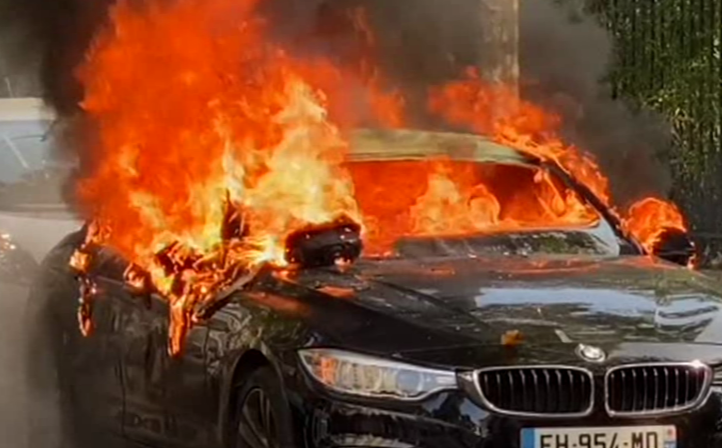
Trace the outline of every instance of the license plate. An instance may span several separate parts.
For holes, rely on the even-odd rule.
[[[566,428],[524,428],[521,433],[521,448],[676,448],[676,428],[672,426],[635,426],[631,427]]]

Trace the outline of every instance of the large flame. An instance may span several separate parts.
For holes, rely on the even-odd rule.
[[[454,82],[433,90],[429,102],[431,110],[442,116],[452,123],[468,126],[479,134],[490,136],[497,141],[547,160],[551,160],[568,171],[575,179],[586,186],[601,200],[606,204],[610,203],[608,179],[602,173],[598,165],[592,156],[573,146],[565,144],[558,136],[556,131],[560,123],[559,117],[535,105],[520,99],[514,88],[500,84],[490,84],[482,80],[474,70],[469,70],[465,79]]]
[[[96,223],[90,242],[111,246],[143,272],[150,274],[149,282],[172,302],[176,352],[194,305],[239,267],[266,261],[283,264],[282,240],[294,229],[304,225],[329,222],[343,215],[359,220],[350,179],[341,167],[346,145],[337,127],[328,121],[324,95],[313,83],[332,86],[343,76],[327,64],[298,64],[265,41],[260,23],[252,15],[254,0],[192,0],[159,6],[151,4],[139,9],[122,0],[115,9],[112,18],[113,27],[101,35],[80,74],[87,91],[83,106],[99,133],[93,152],[95,169],[80,185],[80,198]],[[224,235],[244,235],[236,244],[223,246]],[[237,211],[241,219],[227,219]],[[130,274],[130,278],[140,281],[143,276]]]
[[[384,254],[391,252],[395,240],[403,236],[457,235],[501,232],[507,230],[554,228],[576,226],[589,226],[598,220],[596,213],[571,191],[543,171],[512,166],[432,159],[427,161],[359,162],[348,165],[356,186],[356,195],[368,233],[365,241],[367,253]]]
[[[480,134],[489,135],[497,141],[555,163],[591,191],[614,215],[618,215],[611,198],[608,179],[603,173],[593,156],[574,146],[565,144],[558,136],[559,117],[535,105],[520,99],[514,90],[507,86],[485,83],[474,70],[469,70],[466,78],[446,85],[434,91],[430,98],[430,108],[450,122],[467,126]],[[625,231],[634,238],[650,253],[664,229],[670,228],[687,232],[687,227],[681,211],[674,203],[648,196],[629,207],[624,217],[620,217]],[[567,209],[580,208],[573,198],[566,201]],[[579,216],[570,212],[569,217]]]
[[[89,175],[79,184],[79,196],[91,223],[86,245],[70,261],[80,272],[89,272],[95,246],[109,246],[131,263],[125,278],[134,287],[156,290],[171,302],[171,352],[178,353],[197,306],[265,262],[284,266],[285,237],[301,228],[348,218],[364,224],[367,251],[378,254],[388,252],[399,237],[414,235],[453,235],[514,229],[591,225],[600,218],[582,199],[543,170],[477,164],[447,160],[348,163],[348,130],[369,119],[390,127],[404,127],[403,100],[396,92],[387,91],[379,72],[368,62],[375,42],[362,13],[355,11],[352,18],[369,50],[356,66],[343,67],[326,59],[298,60],[273,43],[255,14],[257,0],[189,0],[156,4],[120,0],[112,13],[110,25],[98,38],[78,74],[87,91],[82,107],[96,132]],[[465,79],[431,91],[429,108],[450,122],[559,165],[607,204],[611,204],[607,180],[592,157],[564,143],[555,134],[558,118],[540,108],[519,100],[513,90],[485,83],[471,71]],[[668,205],[656,199],[633,209],[626,229],[643,240],[654,238],[657,222],[636,218],[640,213],[660,219],[677,219],[649,209]],[[83,283],[82,328],[88,332],[93,283],[85,276]]]

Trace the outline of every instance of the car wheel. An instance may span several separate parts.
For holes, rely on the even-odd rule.
[[[272,368],[265,366],[257,369],[243,380],[239,387],[234,426],[235,430],[235,435],[232,447],[237,448],[292,448],[297,447],[294,439],[289,407],[281,391],[281,384]]]

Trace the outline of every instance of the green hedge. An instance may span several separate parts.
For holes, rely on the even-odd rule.
[[[675,147],[672,154],[675,196],[687,211],[695,228],[701,232],[722,234],[722,58],[722,0],[591,0],[589,7],[598,14],[615,39],[616,60],[610,76],[616,95],[629,98],[663,113],[671,120],[675,133]]]

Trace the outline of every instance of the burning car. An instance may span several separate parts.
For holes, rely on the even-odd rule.
[[[174,307],[157,291],[134,287],[128,280],[129,262],[108,248],[99,247],[83,278],[68,262],[88,240],[92,225],[68,236],[46,258],[32,296],[27,325],[33,332],[29,375],[37,384],[59,388],[63,436],[85,446],[105,446],[117,442],[160,447],[359,447],[708,448],[722,445],[719,423],[722,417],[720,284],[685,267],[693,253],[688,238],[677,230],[661,232],[655,243],[659,257],[650,257],[644,244],[626,231],[615,212],[556,163],[474,135],[399,130],[355,132],[348,167],[353,176],[376,175],[380,182],[414,174],[413,167],[438,161],[484,180],[463,203],[464,217],[487,224],[474,232],[448,234],[443,215],[414,221],[428,230],[401,237],[387,230],[408,218],[392,212],[376,223],[374,245],[365,246],[364,230],[351,219],[300,229],[285,238],[285,264],[264,264],[193,307],[180,349],[173,344]],[[93,312],[83,316],[92,326],[92,336],[83,338],[77,327],[76,301],[80,284],[91,277]],[[550,219],[549,201],[527,200],[552,193],[574,205],[574,218]],[[384,201],[370,188],[357,192],[357,199],[395,210],[391,196]],[[444,188],[441,174],[428,188]],[[40,378],[57,369],[57,378]]]

